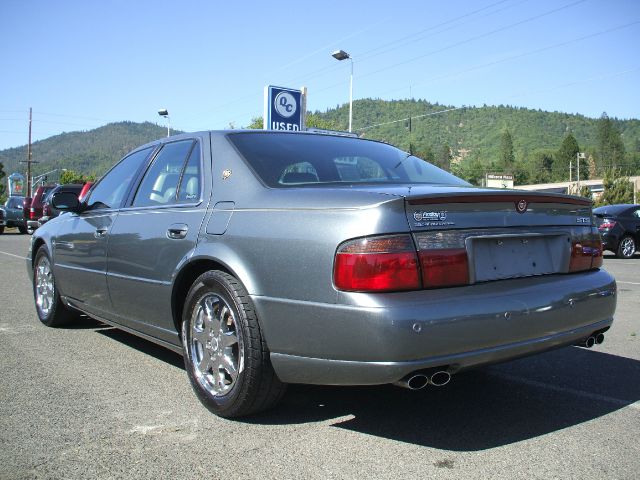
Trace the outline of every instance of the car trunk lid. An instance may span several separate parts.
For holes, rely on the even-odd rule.
[[[572,196],[531,192],[491,190],[457,191],[449,192],[414,189],[405,196],[406,216],[419,252],[425,285],[436,284],[443,278],[453,278],[452,284],[463,284],[505,279],[580,271],[598,267],[601,262],[602,249],[596,227],[592,225],[591,204],[589,200]],[[429,274],[436,280],[430,281]]]

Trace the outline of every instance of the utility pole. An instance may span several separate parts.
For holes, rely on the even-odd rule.
[[[579,152],[577,154],[577,195],[580,195],[580,159],[585,159],[585,153]]]
[[[569,182],[572,183],[572,161],[570,158],[569,175]]]
[[[29,112],[28,142],[27,157],[27,161],[20,161],[20,163],[27,163],[27,197],[31,197],[32,195],[31,167],[32,163],[40,163],[32,160],[32,107],[30,107]]]

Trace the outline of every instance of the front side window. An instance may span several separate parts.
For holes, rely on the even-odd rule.
[[[187,156],[191,151],[194,144],[193,140],[188,140],[169,143],[164,145],[156,157],[153,163],[146,173],[137,191],[133,204],[134,207],[164,205],[176,203],[178,188]]]
[[[114,167],[92,188],[90,196],[87,202],[90,208],[94,209],[99,208],[119,208],[130,185],[136,174],[153,149],[153,146],[134,153],[126,157]]]

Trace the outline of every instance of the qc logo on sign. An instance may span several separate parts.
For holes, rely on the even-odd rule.
[[[280,92],[275,98],[274,102],[274,106],[276,110],[279,115],[285,118],[289,118],[293,116],[297,111],[297,103],[295,98],[288,92]]]

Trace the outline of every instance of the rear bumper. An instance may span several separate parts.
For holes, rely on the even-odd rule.
[[[298,302],[254,296],[253,300],[271,352],[272,363],[280,379],[285,382],[348,385],[358,385],[388,383],[398,380],[413,371],[425,368],[447,366],[451,372],[479,365],[504,361],[572,344],[611,325],[616,305],[616,282],[604,269],[580,274],[548,276],[499,281],[463,287],[427,291],[372,295],[352,294],[344,296],[353,305],[341,305]]]
[[[604,248],[606,250],[615,252],[617,249],[619,241],[619,237],[617,235],[607,232],[602,234],[601,235],[602,239]]]
[[[36,220],[28,220],[27,223],[27,227],[35,230],[36,229],[40,226],[38,221]]]
[[[610,318],[590,325],[553,335],[511,344],[455,354],[425,358],[420,360],[401,362],[365,362],[333,360],[301,357],[283,354],[271,353],[271,361],[280,379],[284,382],[341,385],[371,385],[395,382],[415,371],[439,367],[447,370],[452,374],[469,368],[512,360],[566,346],[573,345],[597,331],[607,329],[614,319]]]

